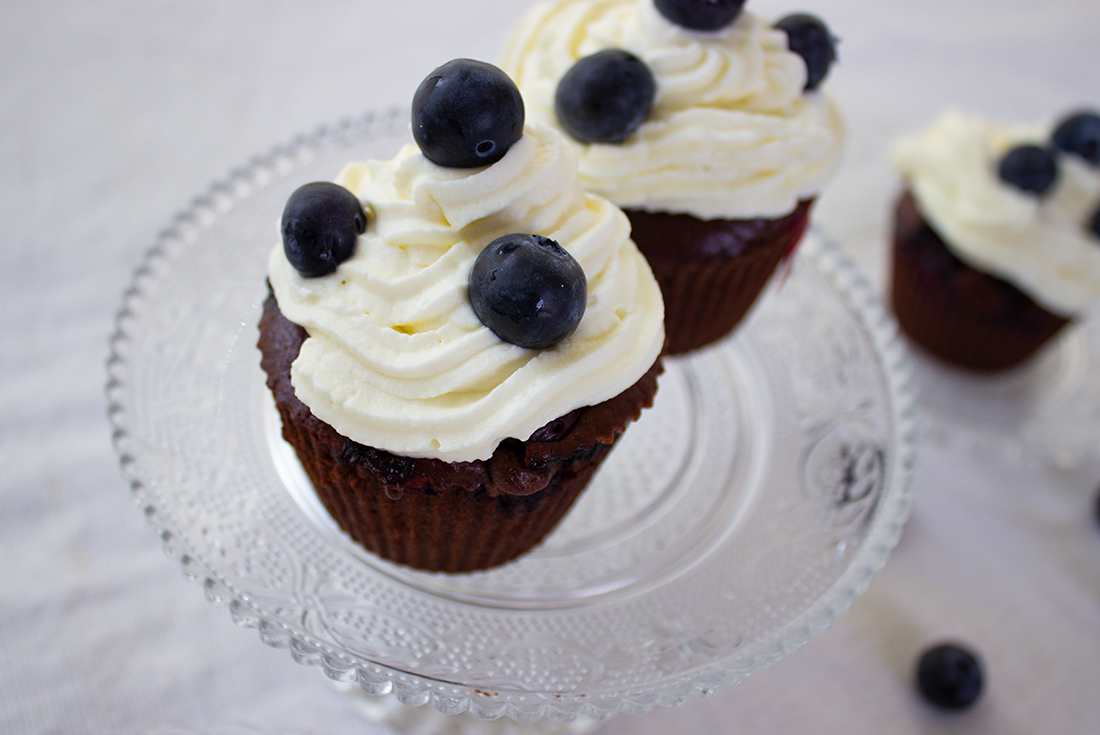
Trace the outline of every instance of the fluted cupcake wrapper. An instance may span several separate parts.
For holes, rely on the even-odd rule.
[[[289,411],[283,412],[284,436],[294,448],[323,505],[342,530],[363,547],[390,561],[426,570],[457,573],[489,568],[511,561],[536,546],[565,516],[608,454],[610,447],[598,444],[586,458],[561,464],[545,488],[526,497],[493,493],[491,485],[472,490],[444,483],[409,488],[385,483],[371,471],[348,472],[346,459],[333,455],[331,444],[295,423]]]
[[[1032,356],[1070,321],[1045,310],[1011,284],[967,265],[958,259],[921,216],[910,193],[905,191],[899,200],[896,212],[890,302],[901,329],[918,346],[943,361],[976,371],[1000,371],[1019,365]]]
[[[652,213],[626,209],[632,224],[632,237],[649,263],[660,286],[665,307],[666,355],[682,354],[714,342],[731,333],[749,311],[783,259],[790,256],[805,232],[812,200],[805,200],[788,215],[774,219],[732,220],[701,220],[686,214]]]
[[[665,300],[666,318],[666,355],[681,354],[717,341],[732,331],[748,312],[776,269],[783,255],[783,248],[778,245],[763,252],[757,252],[745,257],[721,262],[698,261],[682,263],[659,262],[651,264]]]
[[[268,296],[260,322],[261,363],[282,421],[284,438],[294,449],[322,503],[339,526],[355,541],[368,550],[397,563],[431,571],[466,572],[498,566],[532,549],[562,520],[623,432],[652,402],[662,367],[659,359],[635,384],[608,400],[570,412],[562,430],[525,441],[510,438],[500,443],[489,459],[461,462],[403,456],[353,442],[316,417],[296,396],[291,380],[291,366],[308,336],[305,330],[285,319],[272,296]]]

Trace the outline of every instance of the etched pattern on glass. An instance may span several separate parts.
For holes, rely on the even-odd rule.
[[[788,271],[773,284],[735,337],[667,365],[654,406],[631,428],[565,521],[534,552],[498,569],[467,575],[427,574],[381,561],[347,539],[322,510],[290,449],[279,438],[278,420],[259,367],[256,342],[268,252],[278,240],[276,223],[285,198],[301,182],[333,178],[345,160],[390,156],[407,137],[407,119],[389,113],[326,128],[253,160],[192,204],[166,231],[135,274],[111,341],[107,391],[116,448],[137,502],[187,576],[202,585],[210,602],[228,608],[236,624],[256,628],[266,644],[287,649],[299,663],[321,666],[327,676],[411,704],[432,703],[440,712],[567,722],[582,714],[603,719],[621,711],[637,714],[738,681],[799,647],[843,613],[885,560],[907,515],[915,446],[911,388],[895,330],[865,281],[819,233],[810,233]]]

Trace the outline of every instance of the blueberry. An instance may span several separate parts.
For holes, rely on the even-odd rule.
[[[431,161],[441,166],[463,168],[486,166],[500,160],[523,133],[525,114],[522,98],[514,82],[502,71],[493,65],[468,59],[455,59],[439,67],[426,77],[417,89],[412,102],[412,128],[413,136],[422,153]]]
[[[562,416],[552,420],[536,431],[529,437],[528,441],[536,442],[545,442],[556,441],[565,436],[576,422],[579,417],[581,409],[575,409]]]
[[[817,88],[827,75],[831,66],[836,60],[836,39],[822,20],[810,14],[796,13],[784,17],[775,24],[776,28],[784,31],[788,37],[788,49],[803,58],[807,71],[807,80],[803,91],[811,91]]]
[[[358,199],[348,190],[336,184],[327,182],[315,182],[302,185],[289,197],[282,216],[281,227],[284,250],[287,259],[302,277],[317,277],[330,274],[354,253],[357,237],[366,229],[367,217]]]
[[[957,644],[945,643],[930,648],[921,655],[917,669],[917,682],[920,692],[929,702],[946,709],[963,709],[973,704],[980,696],[983,686],[983,675],[980,663],[971,651]]]
[[[741,11],[746,0],[653,0],[657,10],[671,22],[691,30],[710,31],[721,29],[734,21]]]
[[[656,91],[656,83],[652,73],[643,61],[622,49],[607,49],[581,59],[569,69],[559,82],[555,97],[555,108],[562,127],[577,140],[587,143],[618,143],[626,139],[645,119],[652,107]]]
[[[1052,135],[1052,142],[1055,148],[1063,151],[1081,156],[1092,164],[1100,164],[1100,115],[1095,112],[1083,110],[1070,115],[1063,119],[1058,125]]]
[[[1001,180],[1023,191],[1041,195],[1049,189],[1057,177],[1057,165],[1051,150],[1035,145],[1019,145],[1006,153],[999,162],[998,173]]]
[[[538,235],[510,234],[496,239],[482,250],[475,262],[469,278],[469,297],[473,308],[479,319],[501,339],[525,348],[541,349],[553,346],[567,337],[575,330],[584,313],[587,299],[587,283],[583,270],[577,261],[555,241]]]
[[[1091,217],[1088,225],[1091,232],[1098,238],[1100,238],[1100,205],[1094,211]]]

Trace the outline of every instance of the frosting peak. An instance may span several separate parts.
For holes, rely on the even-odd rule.
[[[893,149],[893,162],[912,190],[922,214],[960,259],[1015,284],[1048,310],[1069,317],[1100,298],[1100,240],[1088,230],[1088,219],[1100,204],[1100,169],[1073,155],[1058,155],[1058,175],[1051,189],[1040,196],[1017,189],[1000,180],[997,169],[1001,156],[1018,144],[1042,144],[1049,139],[1049,126],[1010,126],[991,124],[975,116],[948,110],[921,133],[900,139]]]
[[[607,48],[622,48],[646,62],[657,80],[657,95],[650,116],[624,144],[589,144],[581,149],[580,176],[586,187],[628,208],[688,213],[704,219],[781,216],[793,210],[799,200],[815,196],[839,164],[844,128],[838,109],[822,91],[803,93],[807,72],[802,58],[787,49],[787,35],[760,17],[743,10],[733,24],[715,32],[690,31],[665,20],[649,0],[556,0],[535,6],[516,26],[506,45],[502,65],[522,91],[530,120],[557,125],[554,99],[558,82],[577,60]]]
[[[310,333],[291,369],[295,392],[317,417],[354,441],[398,454],[463,462],[488,458],[501,440],[511,437],[525,439],[546,423],[579,407],[597,404],[627,389],[651,367],[663,344],[663,304],[651,271],[629,237],[629,223],[623,213],[604,199],[585,193],[576,179],[577,153],[552,129],[529,124],[524,135],[497,164],[475,169],[444,168],[428,161],[413,145],[404,147],[393,160],[349,164],[336,180],[375,210],[354,254],[329,276],[307,279],[297,275],[277,246],[269,259],[270,280],[281,311]],[[501,235],[516,233],[540,234],[555,240],[579,262],[589,283],[586,313],[572,336],[547,350],[528,350],[502,341],[478,320],[466,296],[470,269],[481,249]]]

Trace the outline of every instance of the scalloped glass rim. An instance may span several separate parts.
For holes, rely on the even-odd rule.
[[[1100,354],[1100,315],[1095,309],[1076,320],[1025,364],[1001,373],[976,373],[947,364],[912,344],[909,353],[925,439],[931,442],[960,447],[977,455],[997,456],[1022,464],[1047,465],[1061,469],[1073,469],[1100,455]]]
[[[288,649],[296,662],[320,666],[331,680],[357,683],[367,694],[393,694],[405,705],[431,704],[442,713],[455,714],[467,711],[485,720],[506,716],[525,723],[545,717],[567,723],[582,715],[603,720],[619,712],[642,714],[656,706],[678,705],[691,695],[706,695],[724,683],[738,682],[799,648],[843,614],[869,583],[895,545],[909,511],[916,446],[914,395],[904,350],[893,323],[870,285],[838,248],[815,229],[806,237],[798,259],[812,264],[844,304],[872,348],[886,386],[891,465],[883,473],[885,486],[865,521],[866,536],[839,577],[819,599],[768,636],[739,648],[737,654],[679,670],[662,680],[602,691],[536,691],[457,683],[373,662],[288,623],[250,597],[234,589],[188,541],[171,509],[159,506],[157,498],[167,480],[148,471],[141,459],[148,442],[132,419],[136,401],[142,401],[143,382],[134,362],[141,350],[134,340],[146,305],[156,298],[157,284],[171,272],[174,259],[203,231],[240,202],[324,152],[342,149],[377,137],[397,137],[408,128],[405,116],[391,110],[327,126],[253,159],[194,200],[163,233],[136,270],[131,287],[124,293],[107,362],[108,415],[123,475],[129,482],[135,501],[158,532],[168,555],[178,561],[186,577],[202,586],[210,603],[227,608],[236,624],[257,629],[264,644]]]

